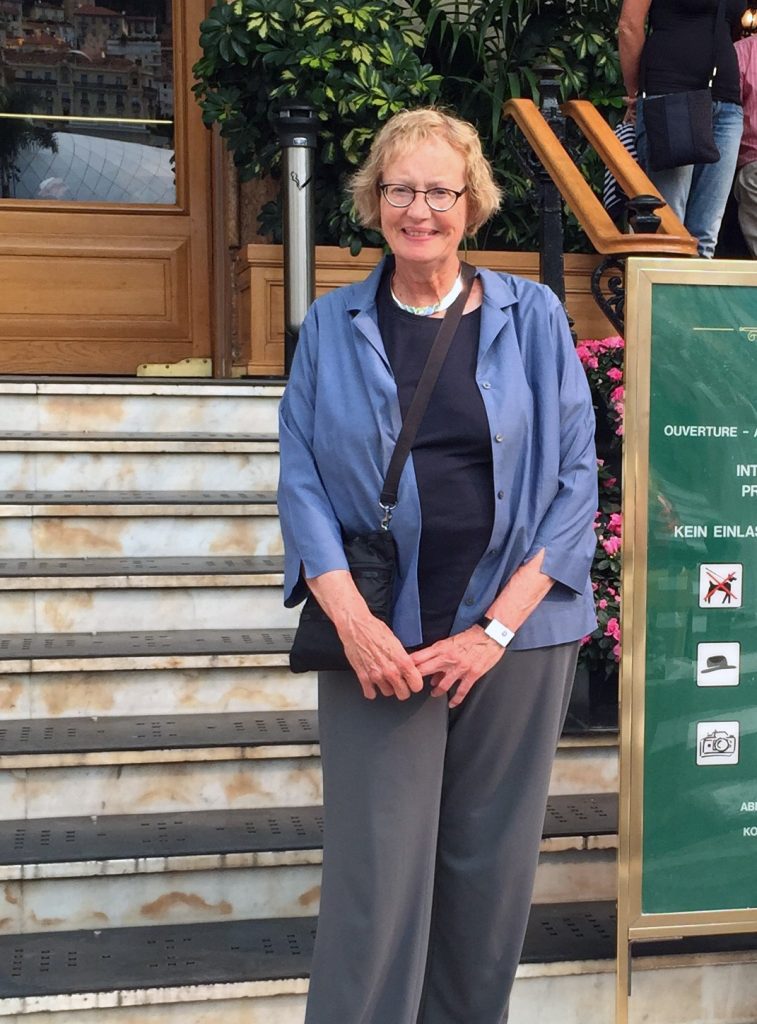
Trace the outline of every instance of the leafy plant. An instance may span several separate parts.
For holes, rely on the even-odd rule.
[[[366,155],[378,124],[405,107],[435,102],[441,79],[419,56],[424,40],[409,12],[399,5],[373,0],[218,0],[201,26],[202,57],[195,66],[195,91],[206,124],[218,124],[233,153],[243,180],[278,173],[279,150],[270,116],[280,101],[290,99],[308,102],[316,109],[320,122],[316,169],[317,242],[350,246],[354,253],[364,244],[380,244],[379,236],[360,227],[352,216],[351,204],[345,200],[345,180]],[[275,207],[263,211],[263,222],[276,240],[281,219]]]
[[[380,244],[379,236],[356,225],[343,187],[347,176],[364,157],[378,125],[399,109],[437,102],[475,123],[507,198],[500,212],[472,244],[480,248],[538,249],[538,211],[534,189],[516,154],[517,134],[501,116],[502,103],[510,97],[538,97],[538,63],[548,61],[561,67],[563,97],[581,95],[608,112],[620,110],[623,90],[615,46],[619,0],[369,0],[218,0],[200,30],[204,55],[195,67],[197,94],[206,124],[218,123],[244,179],[278,173],[278,149],[270,117],[272,105],[286,97],[307,101],[318,110],[322,129],[317,153],[316,240],[346,246],[356,252],[362,244]],[[260,216],[264,231],[280,241],[280,210],[271,203]],[[586,241],[574,221],[568,219],[566,250],[586,248]],[[603,167],[589,156],[583,165],[587,176],[598,185]]]

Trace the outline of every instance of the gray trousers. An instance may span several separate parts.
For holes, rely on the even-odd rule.
[[[529,912],[553,758],[567,707],[578,650],[578,642],[527,651],[510,651],[476,685],[460,707],[450,711],[444,698],[430,698],[427,690],[402,703],[390,697],[367,701],[351,671],[319,674],[319,710],[326,818],[322,896],[305,1024],[505,1024],[510,992],[520,957]]]

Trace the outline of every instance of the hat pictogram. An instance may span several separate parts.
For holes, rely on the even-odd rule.
[[[727,657],[723,655],[715,655],[707,657],[707,667],[701,670],[702,674],[717,671],[736,668],[737,666],[728,664]]]

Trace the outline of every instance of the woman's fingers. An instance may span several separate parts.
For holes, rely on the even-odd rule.
[[[441,640],[427,648],[414,653],[411,657],[419,671],[426,676],[431,675],[432,696],[440,697],[451,694],[450,707],[456,707],[460,705],[477,681],[499,661],[505,651],[480,632],[472,629],[446,639]]]
[[[403,700],[408,699],[412,692],[420,692],[424,686],[422,676],[408,654],[389,628],[379,619],[372,617],[368,620],[362,620],[354,631],[343,639],[346,655],[358,677],[365,696],[371,700],[378,694]]]

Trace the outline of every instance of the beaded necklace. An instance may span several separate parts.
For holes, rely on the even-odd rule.
[[[437,312],[445,310],[454,302],[462,290],[462,271],[460,271],[450,291],[436,303],[431,305],[421,307],[417,307],[404,303],[397,298],[391,282],[390,284],[390,290],[392,298],[396,304],[404,311],[419,316],[430,316]]]

